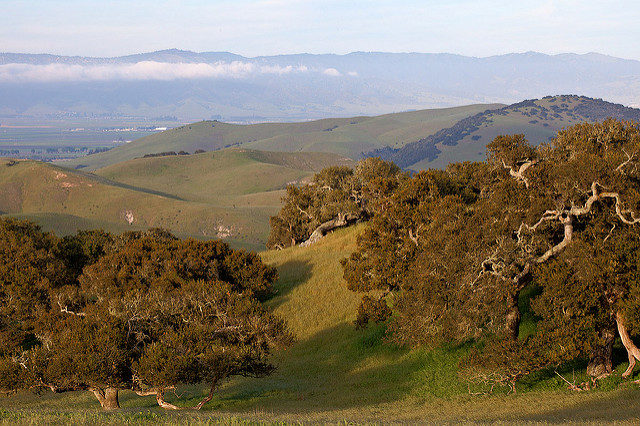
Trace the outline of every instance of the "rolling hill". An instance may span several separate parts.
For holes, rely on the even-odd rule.
[[[186,156],[161,157],[137,159],[104,169],[97,174],[92,174],[34,161],[0,160],[0,214],[18,216],[35,220],[46,229],[68,234],[78,229],[102,228],[115,232],[152,227],[164,227],[183,237],[208,238],[222,238],[238,246],[256,249],[264,246],[268,232],[268,219],[280,208],[280,199],[287,184],[302,181],[326,166],[337,164],[350,164],[350,160],[332,154],[320,153],[274,153],[236,149]]]
[[[525,101],[507,106],[492,104],[471,105],[466,107],[414,111],[370,117],[338,118],[299,123],[269,123],[242,125],[206,121],[192,124],[145,137],[109,151],[61,163],[70,167],[93,170],[145,155],[168,151],[217,150],[232,146],[261,150],[289,152],[331,152],[357,160],[364,156],[380,156],[408,169],[444,168],[450,162],[483,160],[486,154],[486,145],[498,135],[522,133],[534,144],[546,142],[562,128],[581,122],[600,121],[610,117],[640,121],[640,110],[588,97],[571,95],[560,95]]]
[[[96,154],[61,163],[66,166],[92,170],[150,154],[169,151],[179,151],[194,152],[199,149],[209,151],[238,146],[259,150],[293,152],[332,152],[355,159],[360,157],[362,153],[386,146],[400,147],[455,124],[462,119],[503,105],[486,104],[461,107],[415,111],[370,117],[337,118],[295,123],[265,123],[249,125],[232,124],[215,121],[204,121],[183,126],[145,137],[103,153]]]
[[[523,133],[533,144],[545,143],[555,136],[558,130],[577,123],[601,121],[611,117],[619,119],[640,122],[640,109],[631,108],[597,99],[581,96],[565,95],[563,96],[550,96],[535,100],[528,100],[500,108],[485,111],[461,120],[452,127],[446,128],[424,138],[398,148],[387,147],[369,152],[367,156],[380,156],[385,159],[393,161],[401,167],[419,170],[430,168],[443,168],[452,161],[474,161],[483,160],[486,155],[486,145],[498,135]]]

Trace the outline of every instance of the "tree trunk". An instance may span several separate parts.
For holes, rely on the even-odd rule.
[[[117,388],[108,387],[104,390],[100,388],[94,388],[90,389],[94,394],[98,400],[102,408],[106,410],[112,410],[119,409],[118,390]]]
[[[316,228],[308,239],[300,244],[301,247],[305,247],[313,244],[321,239],[325,235],[329,232],[338,228],[346,226],[358,220],[361,216],[360,214],[344,213],[339,213],[337,217],[333,219],[323,223]]]
[[[199,410],[208,402],[213,398],[215,391],[217,387],[217,381],[212,384],[209,392],[207,396],[195,406],[193,407],[195,410]]]
[[[162,390],[157,390],[156,393],[156,399],[159,406],[164,409],[171,410],[180,410],[181,408],[173,404],[169,403],[164,400],[164,391]]]
[[[587,373],[592,377],[596,379],[607,376],[612,373],[613,369],[612,364],[612,359],[613,347],[615,340],[615,329],[608,328],[599,332],[599,337],[601,344],[594,349],[587,367]]]
[[[624,317],[621,311],[616,312],[616,320],[618,331],[624,346],[627,351],[629,363],[629,367],[627,369],[621,376],[625,378],[630,376],[633,372],[634,367],[636,363],[636,359],[640,361],[640,351],[636,345],[633,342],[627,330]]]
[[[519,301],[519,293],[511,296],[507,302],[507,314],[505,320],[505,324],[506,332],[508,337],[513,340],[517,340],[519,336],[519,328],[521,320],[521,314],[519,310],[518,299]]]

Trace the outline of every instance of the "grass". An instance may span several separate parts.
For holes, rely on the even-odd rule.
[[[160,411],[152,397],[139,398],[130,392],[121,392],[122,411],[117,413],[101,413],[94,399],[88,392],[54,395],[47,393],[41,396],[25,393],[0,399],[0,422],[30,424],[96,423],[109,424],[240,424],[256,422],[373,423],[386,422],[436,423],[449,422],[480,422],[549,423],[566,422],[599,424],[605,422],[636,423],[640,421],[640,392],[634,384],[614,378],[595,391],[577,393],[569,391],[555,374],[540,375],[534,383],[523,383],[515,395],[498,390],[494,395],[470,395],[466,384],[459,380],[457,373],[459,360],[470,348],[464,345],[428,351],[402,349],[386,341],[383,325],[357,331],[352,324],[359,296],[348,291],[341,277],[339,260],[355,249],[355,237],[362,227],[335,232],[312,247],[263,252],[263,260],[279,269],[278,292],[266,305],[287,319],[297,338],[297,344],[273,357],[278,369],[272,376],[261,379],[236,378],[226,383],[205,410],[197,413],[189,411],[171,413]],[[195,386],[180,389],[177,403],[187,406],[201,398],[206,389]],[[620,363],[618,373],[626,366]],[[570,371],[562,373],[571,379]]]
[[[273,153],[234,149],[195,155],[137,159],[106,168],[92,174],[34,161],[0,160],[0,213],[34,220],[48,230],[63,234],[72,233],[79,229],[103,228],[114,232],[151,227],[165,227],[181,237],[207,238],[223,238],[235,246],[257,250],[263,248],[268,234],[269,218],[279,210],[284,189],[288,183],[301,181],[309,178],[313,173],[329,165],[352,162],[334,154],[318,153]]]
[[[234,146],[266,151],[297,152],[330,152],[357,159],[361,154],[388,145],[401,146],[406,143],[415,141],[444,128],[451,126],[461,119],[491,108],[497,108],[498,104],[481,104],[452,108],[435,109],[389,114],[371,117],[335,118],[296,123],[265,123],[249,125],[240,125],[210,121],[204,121],[183,126],[160,133],[148,136],[106,152],[68,161],[62,164],[71,167],[84,166],[85,170],[94,170],[152,153],[184,150],[191,153],[198,149],[212,151]]]
[[[333,154],[323,153],[284,153],[268,152],[240,149],[229,149],[220,151],[187,156],[174,156],[136,159],[99,169],[93,173],[114,181],[175,196],[184,200],[210,203],[229,206],[240,202],[239,197],[269,193],[274,197],[266,203],[270,207],[279,207],[281,191],[287,183],[300,182],[308,178],[311,174],[331,165],[342,164],[352,164],[352,161]]]

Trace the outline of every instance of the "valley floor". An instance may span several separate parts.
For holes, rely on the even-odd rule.
[[[517,394],[507,394],[500,390],[491,395],[472,395],[467,385],[457,375],[458,359],[469,349],[465,346],[445,348],[432,351],[402,349],[385,340],[383,327],[355,330],[353,321],[360,296],[346,290],[339,261],[355,249],[355,237],[362,227],[335,232],[310,248],[293,248],[262,253],[263,260],[279,268],[278,293],[267,302],[269,307],[286,319],[297,337],[297,344],[275,356],[278,369],[272,376],[261,379],[236,378],[226,383],[212,402],[201,411],[166,412],[157,407],[152,397],[139,397],[131,392],[121,392],[121,411],[114,413],[103,413],[91,394],[84,392],[54,395],[47,392],[40,396],[29,393],[0,397],[0,424],[165,424],[324,423],[394,423],[484,422],[545,423],[569,422],[597,424],[607,422],[636,424],[640,422],[640,389],[632,381],[621,383],[619,372],[624,370],[624,363],[618,363],[617,374],[594,391],[577,393],[567,390],[561,379],[551,373],[521,384]],[[167,397],[186,407],[202,397],[205,388],[189,387]],[[573,371],[563,371],[564,377],[573,378]],[[576,367],[577,380],[583,380]]]

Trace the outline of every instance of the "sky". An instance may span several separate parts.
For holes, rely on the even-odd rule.
[[[89,56],[115,56],[173,48],[196,51],[227,51],[251,57],[256,56],[295,53],[332,53],[341,54],[357,51],[452,53],[481,57],[514,52],[536,51],[550,54],[596,52],[629,59],[640,59],[640,0],[508,0],[422,0],[169,0],[0,0],[0,52],[41,53]]]

